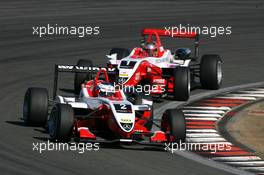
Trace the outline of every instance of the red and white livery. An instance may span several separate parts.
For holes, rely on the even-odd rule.
[[[199,35],[195,33],[180,32],[157,29],[145,29],[141,32],[144,39],[140,47],[133,48],[131,52],[123,48],[113,48],[107,56],[109,59],[107,63],[109,68],[116,67],[119,71],[119,83],[120,83],[126,86],[149,85],[155,85],[156,89],[152,90],[151,95],[160,97],[165,94],[168,95],[170,94],[174,96],[176,100],[187,100],[190,94],[191,84],[199,77],[202,86],[207,89],[217,89],[220,87],[222,80],[222,62],[220,56],[213,54],[203,56],[199,62],[198,53]],[[188,48],[180,48],[173,52],[169,49],[165,49],[161,43],[160,37],[164,37],[169,37],[195,39],[194,57],[191,57],[191,50]]]
[[[82,140],[91,141],[116,142],[114,141],[126,142],[149,143],[158,143],[185,140],[185,121],[183,115],[180,111],[174,112],[167,112],[164,116],[162,122],[162,131],[152,131],[153,120],[152,101],[142,96],[136,96],[138,99],[131,102],[126,96],[122,90],[115,88],[109,80],[108,73],[111,69],[99,68],[94,79],[84,81],[81,86],[80,94],[77,96],[63,96],[57,94],[58,78],[60,72],[86,73],[91,74],[95,72],[92,68],[68,65],[56,65],[55,74],[53,99],[48,99],[48,93],[46,89],[42,88],[29,88],[26,93],[25,97],[23,114],[26,124],[44,126],[47,124],[50,137],[52,140],[69,142],[73,138],[78,141]],[[181,127],[175,126],[176,121]]]

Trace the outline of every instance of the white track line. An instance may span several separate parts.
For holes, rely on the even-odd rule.
[[[189,138],[194,138],[209,137],[220,137],[222,136],[216,133],[188,133],[185,135]]]
[[[217,161],[250,161],[261,160],[261,158],[257,156],[232,156],[230,157],[216,157],[210,158]]]
[[[263,90],[255,91],[248,91],[244,90],[246,91],[239,91],[237,92],[242,93],[255,94],[264,94],[264,90],[262,91]]]
[[[203,113],[218,114],[224,114],[225,112],[226,111],[218,110],[181,110],[185,113]]]
[[[245,162],[247,161],[244,161],[240,162],[225,162],[223,163],[234,165],[249,166],[264,166],[264,161],[249,161]]]
[[[201,143],[202,142],[222,142],[227,140],[221,137],[214,137],[210,138],[204,137],[206,138],[186,138],[186,141],[191,142]]]
[[[218,131],[214,129],[186,129],[186,132],[189,133],[218,133]]]
[[[222,117],[222,115],[216,114],[192,114],[186,113],[188,114],[184,114],[185,116],[198,117],[214,117],[218,118]]]
[[[252,90],[260,91],[264,91],[264,88],[252,88]]]
[[[249,96],[243,97],[237,97],[231,96],[226,92],[231,92],[240,93],[239,90],[241,91],[242,90],[242,86],[237,86],[238,87],[226,88],[226,90],[218,91],[220,95],[220,91],[223,94],[218,96],[217,95],[213,93],[210,95],[214,94],[213,98],[230,99],[234,99],[234,100],[238,99],[252,101],[256,100],[258,98],[252,97],[247,97]],[[261,160],[259,157],[250,155],[251,156],[242,156],[236,155],[238,156],[232,156],[226,157],[228,156],[210,158],[209,160],[214,160],[225,161],[229,162],[234,161],[238,161],[257,160]],[[226,112],[231,110],[235,107],[231,106],[226,106],[222,107],[218,106],[205,106],[201,105],[199,106],[195,105],[193,106],[181,106],[181,109],[188,110],[192,109],[195,110],[221,110]],[[229,166],[221,164],[213,164],[214,161],[209,161],[205,163],[202,164],[205,164],[211,167],[217,168],[219,166],[221,170],[226,170],[224,171],[229,172],[237,174],[246,174],[246,172],[239,170],[236,168],[231,168],[231,166]],[[205,140],[203,143],[202,140],[203,138],[192,138],[191,140],[195,141],[199,141],[199,143],[195,142],[186,142],[186,144],[202,144],[200,145],[209,144],[222,144],[234,146],[232,143],[225,141],[211,141],[207,139],[209,138],[204,138]],[[188,134],[195,133],[200,134],[205,133],[210,134],[214,133],[218,134],[218,131],[214,129],[186,129],[186,133]],[[198,162],[202,162],[207,159],[198,159],[194,156],[181,152],[179,152],[178,155],[181,155],[187,158],[194,160]],[[179,107],[184,103],[173,102],[167,103],[167,107]],[[194,95],[193,99],[191,100],[194,102],[203,98],[200,97],[208,97],[208,95],[201,95],[203,96],[198,95]],[[254,88],[254,90],[260,92],[256,94],[262,94],[261,91],[264,91],[264,87],[259,87],[261,88]],[[160,108],[162,109],[155,109],[156,113],[160,114],[162,113],[164,109]],[[251,84],[249,85],[243,86],[245,90],[245,88],[252,88],[248,90],[253,89]],[[263,85],[263,82],[259,83],[255,83],[254,85],[256,86]],[[253,94],[252,92],[240,92],[243,93]],[[236,104],[231,101],[230,105],[231,104]],[[187,116],[188,118],[192,118],[192,116]],[[203,116],[199,118],[207,118]],[[242,166],[242,168],[246,168],[248,167]],[[212,117],[206,117],[209,118],[214,118]],[[207,112],[209,113],[207,114],[213,114],[211,113]],[[252,166],[250,169],[252,170]],[[262,171],[257,170],[260,172]],[[223,167],[220,166],[223,165]]]
[[[186,106],[182,108],[187,109],[200,109],[215,110],[224,110],[228,111],[232,109],[229,107],[213,107],[199,106]]]
[[[264,94],[227,94],[235,97],[252,97],[263,98],[264,96]]]
[[[219,119],[215,118],[203,118],[191,117],[187,117],[184,119],[189,120],[196,120],[209,121],[216,121]]]
[[[219,96],[221,97],[216,97],[219,98],[229,99],[233,99],[246,100],[256,100],[256,98],[254,97],[243,97],[239,96],[241,97],[235,96],[237,97],[233,96]]]
[[[264,172],[264,167],[239,167],[237,168],[249,171],[259,171]]]

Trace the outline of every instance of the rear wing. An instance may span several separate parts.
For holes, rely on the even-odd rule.
[[[96,74],[99,70],[104,69],[106,70],[107,74],[116,74],[117,69],[115,68],[108,68],[96,67],[92,66],[90,67],[74,65],[60,65],[56,64],[55,67],[54,76],[53,93],[53,100],[55,100],[57,94],[58,82],[59,74],[60,72],[69,73],[87,73]]]
[[[194,45],[194,53],[195,57],[198,57],[199,38],[199,34],[194,32],[179,31],[168,29],[155,29],[147,28],[142,30],[142,36],[149,35],[154,35],[170,37],[181,38],[186,38],[193,39],[195,40]]]

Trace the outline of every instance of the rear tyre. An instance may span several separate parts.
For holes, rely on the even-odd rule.
[[[54,141],[65,142],[69,142],[71,139],[73,129],[74,119],[74,113],[72,108],[70,105],[62,104],[56,104],[52,109],[49,121],[48,127],[50,138]]]
[[[141,105],[143,102],[143,98],[144,100],[143,95],[145,94],[141,93],[134,93],[133,96],[134,94],[134,99],[132,103],[135,105]]]
[[[92,75],[89,73],[75,73],[74,82],[74,92],[75,94],[79,94],[81,89],[81,84],[86,80],[90,80],[92,79]],[[93,65],[92,61],[90,60],[80,59],[79,61],[78,59],[77,66],[79,66],[92,67]]]
[[[48,110],[48,93],[47,89],[43,88],[28,88],[26,92],[24,97],[23,114],[23,118],[26,125],[33,125],[44,126],[47,120]]]
[[[202,55],[200,66],[200,81],[203,88],[208,89],[215,90],[219,89],[222,83],[222,61],[219,55],[204,55],[203,57]]]
[[[141,104],[142,102],[142,97],[138,92],[134,91],[134,87],[132,86],[127,86],[129,87],[125,87],[123,90],[124,93],[128,101],[129,101],[133,104]]]
[[[174,70],[174,84],[173,91],[174,99],[180,101],[187,101],[189,99],[191,86],[190,81],[190,71],[188,67],[176,67]]]
[[[129,87],[127,87],[123,89],[123,91],[128,101],[129,101],[133,104],[135,105],[139,105],[146,104],[144,101],[144,100],[149,101],[153,101],[151,96],[149,95],[147,95],[141,92],[140,93],[136,91],[135,91]],[[133,88],[132,85],[131,87]]]
[[[161,129],[162,131],[167,133],[171,135],[170,140],[172,142],[184,142],[186,137],[186,127],[184,114],[180,110],[176,109],[169,109],[165,111],[162,117],[161,124]]]

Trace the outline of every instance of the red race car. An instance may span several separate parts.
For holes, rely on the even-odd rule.
[[[127,49],[121,48],[113,48],[107,56],[109,58],[107,66],[111,68],[117,68],[119,76],[118,82],[126,86],[141,86],[150,85],[150,94],[155,97],[168,96],[173,96],[175,100],[188,100],[190,93],[191,85],[199,83],[206,89],[219,89],[222,81],[222,61],[219,55],[214,54],[204,55],[199,60],[198,55],[199,36],[195,33],[191,33],[171,31],[156,29],[144,29],[142,32],[143,39],[140,47],[134,48],[131,52]],[[170,37],[195,39],[194,55],[192,57],[190,48],[179,48],[174,53],[170,50],[164,48],[161,43],[160,37]]]
[[[29,88],[26,92],[24,100],[24,107],[23,114],[25,123],[29,125],[38,125],[43,126],[47,125],[50,138],[54,140],[67,142],[74,138],[79,141],[82,140],[97,142],[101,141],[106,142],[119,142],[154,143],[160,143],[178,141],[185,141],[185,119],[181,111],[174,109],[167,110],[164,114],[162,118],[160,131],[152,131],[153,120],[152,101],[148,97],[141,94],[136,96],[137,99],[132,102],[127,98],[122,89],[115,88],[109,81],[108,74],[111,74],[111,69],[103,68],[87,67],[72,65],[56,65],[55,72],[53,99],[48,99],[48,91],[43,88]],[[86,80],[81,86],[79,95],[74,97],[57,95],[58,77],[60,72],[69,72],[79,74],[85,74],[85,76],[92,74],[96,74],[95,78],[91,80]]]

